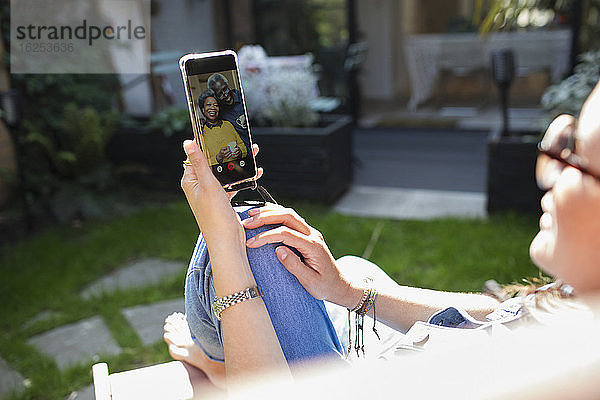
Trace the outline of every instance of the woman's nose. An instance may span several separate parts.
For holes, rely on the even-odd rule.
[[[563,163],[557,160],[552,159],[545,155],[540,155],[538,158],[536,168],[536,178],[538,186],[543,190],[549,190],[553,187],[560,175],[564,167]]]

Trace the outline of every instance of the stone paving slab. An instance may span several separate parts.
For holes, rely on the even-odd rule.
[[[354,185],[338,202],[335,206],[335,210],[343,214],[356,216],[375,217],[398,219],[420,219],[424,220],[441,217],[486,217],[486,193],[443,191],[434,190],[390,188]]]
[[[100,279],[89,286],[81,292],[81,296],[85,299],[89,299],[104,292],[110,293],[120,289],[138,288],[159,283],[163,279],[176,275],[181,274],[183,280],[186,264],[179,262],[149,258],[135,261]]]
[[[165,318],[172,313],[177,311],[185,313],[183,297],[179,299],[170,300],[152,304],[130,307],[122,310],[123,314],[129,323],[136,332],[142,341],[144,345],[149,345],[163,339],[163,328]]]
[[[63,369],[71,365],[97,358],[99,354],[118,355],[122,350],[111,335],[109,330],[101,317],[95,316],[67,325],[59,327],[35,336],[29,339],[28,343],[36,347],[40,352],[52,356],[55,360],[59,368]]]
[[[27,329],[31,327],[40,322],[44,322],[52,319],[53,318],[58,318],[62,316],[64,314],[61,312],[46,310],[44,310],[38,314],[28,321],[27,321],[21,326],[25,329]]]
[[[25,386],[24,381],[24,377],[18,372],[11,367],[4,359],[0,358],[0,399],[7,395],[11,393],[18,393],[22,391]]]

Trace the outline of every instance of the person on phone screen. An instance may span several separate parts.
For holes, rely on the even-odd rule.
[[[214,92],[208,89],[199,96],[198,103],[201,111],[206,119],[202,131],[204,138],[205,150],[209,157],[209,161],[210,165],[232,161],[246,157],[248,152],[245,143],[241,140],[240,136],[230,122],[222,119],[220,115],[220,108]]]
[[[248,138],[248,126],[242,100],[241,92],[235,88],[231,88],[226,77],[218,73],[214,73],[209,77],[207,82],[209,89],[213,90],[219,103],[221,110],[221,117],[232,124],[246,145],[249,145]]]

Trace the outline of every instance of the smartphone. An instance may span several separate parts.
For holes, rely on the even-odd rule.
[[[179,62],[185,89],[194,136],[207,158],[213,173],[227,191],[256,187],[257,172],[255,159],[252,153],[252,142],[237,60],[236,52],[226,51],[196,54],[188,54],[182,57]]]

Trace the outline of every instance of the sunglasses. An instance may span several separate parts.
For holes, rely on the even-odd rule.
[[[216,96],[218,100],[224,100],[228,97],[230,92],[230,88],[226,86],[224,86],[220,91],[216,93]]]
[[[587,167],[587,161],[575,152],[576,142],[575,129],[570,126],[553,135],[547,134],[538,144],[538,156],[536,164],[536,179],[538,187],[543,190],[549,190],[553,187],[565,166],[569,166],[578,170],[581,172],[594,178],[600,182],[600,177]]]

